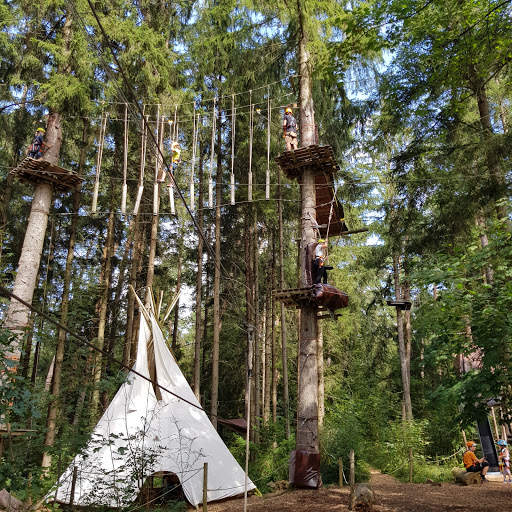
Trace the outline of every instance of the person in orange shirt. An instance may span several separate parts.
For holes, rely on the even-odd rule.
[[[486,462],[485,457],[478,459],[475,454],[476,447],[476,443],[470,440],[467,444],[468,450],[464,453],[463,458],[463,462],[467,472],[479,472],[481,476],[483,481],[487,481],[486,480],[485,476],[489,468],[488,462]]]

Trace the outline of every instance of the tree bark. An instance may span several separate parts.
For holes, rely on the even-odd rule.
[[[200,235],[198,237],[197,258],[196,292],[195,313],[195,339],[194,362],[194,393],[197,399],[200,400],[200,393],[201,345],[201,341],[203,333],[201,317],[202,303],[203,258],[203,240],[202,236],[204,227],[204,223],[203,202],[204,198],[203,185],[203,172],[202,143],[200,143],[199,175],[200,183],[199,181],[198,216],[198,223]]]
[[[280,302],[281,314],[281,349],[283,380],[283,402],[285,421],[285,436],[288,440],[290,436],[290,425],[289,394],[288,372],[287,363],[287,331],[285,306],[283,302]],[[279,261],[280,283],[280,289],[285,290],[284,266],[283,217],[281,178],[281,171],[278,169],[278,212],[279,234]]]
[[[41,182],[35,188],[32,204],[17,272],[13,290],[14,294],[31,305],[38,274],[45,237],[49,214],[52,203],[53,191],[53,183]],[[23,336],[29,324],[29,308],[12,298],[5,316],[5,326],[16,335],[17,341],[7,355],[14,360],[14,371],[19,363]],[[42,158],[52,164],[57,165],[62,139],[62,131],[60,114],[52,111],[49,116],[46,134],[46,142],[50,147]]]
[[[216,191],[215,224],[215,248],[214,271],[214,313],[213,332],[212,365],[211,420],[214,427],[217,428],[217,423],[219,380],[220,329],[220,288],[221,266],[221,211],[222,189],[222,154],[221,150],[222,136],[222,125],[219,118],[219,123],[217,135],[217,164],[216,183],[215,187]],[[210,149],[214,152],[214,147]]]
[[[398,340],[403,394],[404,420],[409,421],[413,419],[411,398],[410,393],[410,360],[407,356],[407,351],[405,343],[403,319],[402,310],[398,307],[396,308],[397,322]],[[401,300],[401,289],[399,279],[399,260],[398,256],[395,252],[393,255],[393,270],[395,289],[395,296],[396,300]]]
[[[296,449],[314,452],[318,452],[319,448],[318,425],[318,375],[317,352],[318,329],[317,308],[308,303],[304,303],[300,312],[298,379],[297,418],[297,438]],[[307,48],[308,39],[303,18],[304,14],[299,5],[299,51],[300,81],[300,115],[301,147],[306,147],[315,143],[315,127],[313,103],[311,69],[309,52]],[[302,202],[301,243],[301,283],[304,287],[308,286],[306,275],[306,246],[316,240],[313,222],[316,222],[316,196],[314,174],[312,168],[305,168],[302,174],[301,196]]]
[[[98,322],[97,337],[95,345],[103,351],[105,340],[105,332],[108,301],[111,283],[111,261],[113,252],[114,232],[114,212],[115,190],[114,182],[112,180],[111,185],[110,211],[107,228],[107,236],[103,259],[102,272],[99,285],[99,299],[96,308],[98,315]],[[90,407],[91,417],[91,425],[95,425],[97,420],[99,403],[99,384],[102,374],[102,355],[97,351],[93,358],[94,363],[93,370],[93,390]]]
[[[45,449],[43,453],[41,467],[47,469],[51,466],[52,456],[46,447],[53,447],[57,429],[57,418],[59,414],[61,406],[60,387],[65,351],[66,333],[63,329],[59,329],[58,334],[54,370],[51,389],[52,399],[49,406],[46,424],[46,431],[44,443]],[[73,206],[65,269],[63,283],[60,322],[62,325],[67,326],[68,315],[69,311],[69,299],[71,286],[72,270],[78,225],[78,216],[81,199],[81,191],[75,191],[73,197]],[[86,150],[86,145],[88,137],[88,131],[89,123],[85,119],[82,136],[82,144],[80,149],[79,166],[79,175],[83,175],[83,170],[85,166]]]

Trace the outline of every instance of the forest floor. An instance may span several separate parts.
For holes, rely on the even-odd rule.
[[[415,484],[401,483],[391,476],[372,470],[370,482],[375,494],[374,512],[436,512],[440,511],[459,512],[501,512],[512,509],[512,485],[489,481],[477,486],[464,486],[448,483],[437,486],[429,484]],[[316,490],[288,490],[271,493],[263,497],[249,496],[247,504],[247,512],[330,512],[349,511],[349,487],[333,486]],[[243,510],[243,498],[208,504],[208,512],[239,512]]]

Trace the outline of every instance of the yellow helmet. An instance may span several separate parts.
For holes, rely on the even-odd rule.
[[[285,113],[291,114],[292,113],[292,109],[289,107],[288,106],[285,110]]]
[[[45,133],[45,129],[41,128],[43,127],[38,127],[36,131],[36,132],[40,132]]]

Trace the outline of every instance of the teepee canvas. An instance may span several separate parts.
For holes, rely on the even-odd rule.
[[[174,473],[178,478],[188,501],[195,506],[203,501],[203,464],[208,462],[207,487],[207,501],[214,501],[243,493],[246,481],[244,472],[223,442],[200,405],[166,345],[160,328],[151,311],[145,311],[141,318],[137,356],[134,370],[149,378],[148,345],[154,353],[154,367],[158,384],[175,394],[153,387],[152,383],[131,372],[98,423],[87,446],[73,461],[61,477],[49,496],[59,502],[70,503],[73,471],[76,466],[77,472],[73,501],[74,505],[104,505],[112,507],[123,507],[134,501],[146,479],[151,475],[160,471]],[[254,484],[247,478],[248,490],[255,489]]]

